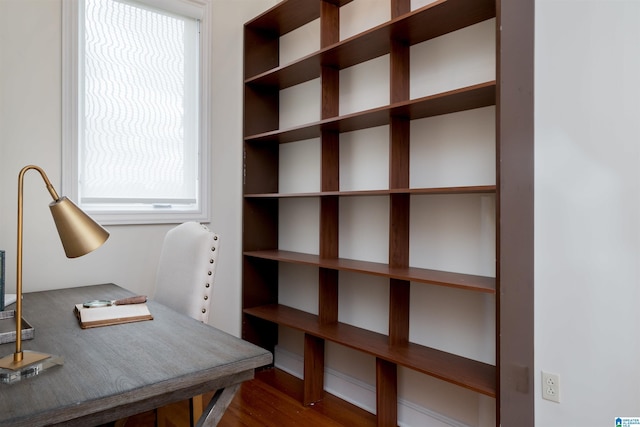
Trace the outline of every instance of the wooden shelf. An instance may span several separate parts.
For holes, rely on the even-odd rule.
[[[451,113],[463,111],[495,105],[496,95],[496,81],[491,81],[413,100],[396,103],[386,106],[324,120],[283,130],[276,130],[254,135],[245,136],[245,141],[252,143],[286,143],[320,137],[322,132],[348,132],[380,126],[389,125],[392,119],[400,117],[413,120]]]
[[[246,76],[245,84],[260,86],[273,86],[281,90],[319,77],[322,66],[341,70],[390,53],[393,39],[408,45],[412,45],[426,41],[454,31],[496,17],[495,0],[449,0],[436,2],[349,38],[291,63],[264,72],[254,76]],[[261,17],[245,25],[278,36],[298,27],[303,23],[309,22],[319,16],[319,2],[311,2],[317,10],[310,10],[310,6],[299,0],[293,1],[289,0],[286,7],[297,12],[288,14],[284,9],[268,14],[269,18]],[[291,15],[291,22],[286,18]],[[299,8],[294,9],[293,3]]]
[[[434,270],[411,267],[405,268],[393,268],[386,264],[340,258],[330,259],[310,254],[279,250],[263,250],[259,251],[248,251],[244,253],[245,256],[282,262],[308,265],[333,270],[354,272],[401,280],[423,283],[486,293],[495,294],[495,278]]]
[[[299,193],[270,193],[248,194],[243,195],[247,199],[261,199],[298,198],[321,197],[330,197],[334,196],[343,197],[374,196],[386,196],[394,194],[423,195],[470,194],[496,194],[496,185],[485,185],[483,186],[440,187],[428,188],[418,188],[398,189],[376,190],[346,191],[332,191]]]
[[[352,348],[391,362],[492,397],[496,397],[496,370],[495,366],[431,348],[412,343],[399,346],[390,346],[388,336],[338,322],[326,324],[319,322],[318,316],[283,305],[273,304],[245,309],[244,313],[255,317],[302,331],[308,334]]]

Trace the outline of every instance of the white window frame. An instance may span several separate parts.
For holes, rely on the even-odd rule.
[[[78,127],[79,87],[78,75],[79,27],[79,0],[62,0],[62,120],[62,191],[84,209],[95,219],[104,225],[123,224],[150,224],[179,223],[187,221],[210,222],[210,171],[211,120],[209,120],[211,108],[211,81],[212,76],[211,55],[211,7],[210,0],[135,0],[139,3],[200,20],[200,83],[200,130],[198,164],[199,170],[197,207],[190,209],[149,205],[99,209],[94,206],[82,206],[78,197],[79,163]]]

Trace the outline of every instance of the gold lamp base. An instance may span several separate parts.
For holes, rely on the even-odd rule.
[[[13,383],[31,377],[35,376],[54,366],[63,365],[63,357],[30,351],[22,351],[22,360],[16,362],[13,354],[8,355],[0,359],[0,383]]]
[[[24,351],[22,354],[22,360],[18,361],[15,360],[15,354],[8,355],[0,359],[0,368],[3,368],[13,370],[17,370],[32,364],[51,357],[51,355],[43,353]]]

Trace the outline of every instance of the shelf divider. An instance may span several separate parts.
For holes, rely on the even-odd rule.
[[[397,426],[398,380],[398,370],[396,364],[380,358],[376,358],[376,390],[377,426],[383,427],[386,426]]]
[[[324,363],[325,341],[323,338],[305,333],[304,338],[304,376],[303,381],[304,385],[303,390],[303,405],[310,405],[322,400],[324,392]]]

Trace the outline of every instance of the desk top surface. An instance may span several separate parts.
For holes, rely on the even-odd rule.
[[[113,284],[108,284],[24,294],[23,318],[35,328],[35,339],[23,341],[23,349],[63,356],[65,365],[54,367],[37,376],[12,384],[0,384],[0,425],[45,425],[65,422],[76,418],[78,425],[90,425],[95,421],[105,422],[136,411],[145,410],[244,380],[241,374],[253,375],[253,369],[271,363],[272,355],[268,351],[183,315],[150,300],[147,304],[155,320],[86,329],[81,329],[73,312],[74,304],[94,299],[119,299],[133,294]],[[0,345],[0,357],[15,352],[15,343]]]

